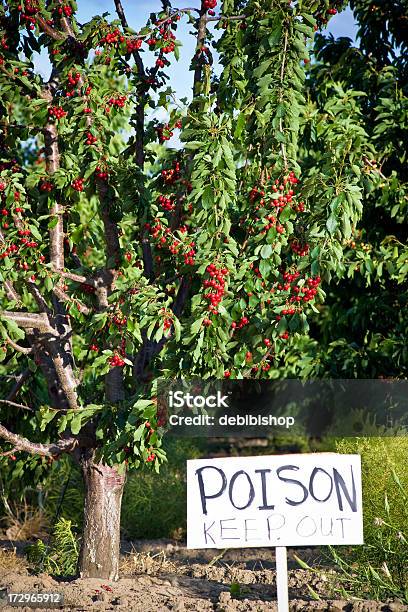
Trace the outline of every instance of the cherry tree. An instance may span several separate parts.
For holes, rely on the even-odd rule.
[[[127,471],[145,464],[157,470],[165,457],[161,444],[167,417],[157,402],[158,378],[270,378],[285,359],[289,348],[308,332],[307,317],[325,297],[321,285],[341,264],[341,243],[361,215],[361,191],[350,134],[359,134],[359,147],[369,146],[358,120],[350,111],[351,99],[343,99],[342,111],[349,115],[347,122],[331,116],[322,137],[328,150],[303,177],[298,161],[299,141],[311,112],[304,95],[310,40],[345,3],[340,1],[234,0],[203,0],[200,9],[174,7],[164,0],[161,11],[149,16],[143,29],[134,32],[120,0],[113,0],[114,15],[95,15],[87,24],[78,22],[76,3],[70,0],[2,0],[0,7],[0,209],[1,355],[3,374],[0,405],[3,457],[14,458],[22,472],[28,455],[39,455],[53,462],[67,452],[81,465],[85,484],[84,524],[79,569],[81,577],[118,578],[121,499]],[[191,61],[192,101],[181,104],[169,83],[167,69],[182,51],[176,32],[187,25],[196,36],[196,51]],[[35,69],[37,53],[47,54],[52,68],[48,81]],[[214,47],[219,54],[222,70],[218,78],[212,69]],[[168,118],[159,123],[151,109]],[[177,134],[182,146],[172,145]]]

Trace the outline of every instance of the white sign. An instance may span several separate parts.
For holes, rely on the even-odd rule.
[[[187,462],[187,548],[212,548],[271,547],[355,544],[363,544],[363,528],[360,456],[328,453],[226,458],[191,460]]]

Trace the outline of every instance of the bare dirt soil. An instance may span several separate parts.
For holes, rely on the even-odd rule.
[[[55,579],[45,574],[33,575],[21,556],[21,547],[13,551],[7,543],[3,541],[3,552],[0,558],[0,610],[16,610],[7,604],[1,596],[8,592],[60,592],[64,597],[63,610],[87,611],[94,610],[109,611],[162,612],[169,610],[175,612],[272,612],[276,610],[276,575],[272,549],[230,550],[221,556],[221,551],[212,550],[200,551],[188,551],[181,543],[166,541],[144,541],[124,544],[120,580],[114,583],[96,579],[78,580]],[[406,605],[396,602],[379,602],[336,599],[332,586],[335,582],[332,570],[328,567],[317,574],[299,568],[293,557],[293,552],[289,551],[289,587],[292,612],[309,611],[346,612],[401,612],[408,609]],[[297,549],[296,554],[313,566],[324,563],[317,549]],[[21,606],[19,610],[33,610]]]

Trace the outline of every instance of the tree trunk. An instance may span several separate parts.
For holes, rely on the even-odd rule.
[[[120,475],[116,469],[99,463],[95,463],[93,456],[89,455],[81,461],[85,488],[85,500],[83,536],[79,561],[79,575],[83,578],[101,578],[107,580],[117,580],[119,576],[120,529],[120,518],[122,497],[125,481],[125,475]]]

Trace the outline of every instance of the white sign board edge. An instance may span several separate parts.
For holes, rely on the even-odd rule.
[[[361,456],[331,453],[310,453],[308,454],[272,455],[187,460],[187,549],[213,548],[217,549],[290,546],[345,545],[364,544],[363,527],[361,470]]]

